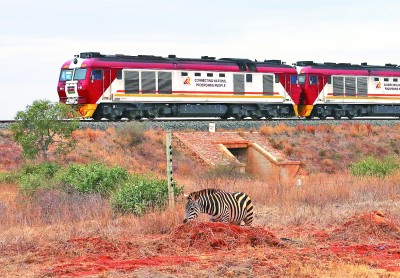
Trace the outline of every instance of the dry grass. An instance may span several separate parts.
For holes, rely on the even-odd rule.
[[[400,149],[398,128],[379,127],[353,124],[348,126],[330,126],[326,125],[289,127],[282,125],[275,127],[263,127],[261,132],[269,137],[289,155],[304,162],[310,173],[301,177],[301,185],[280,186],[278,180],[263,181],[236,174],[229,178],[212,174],[186,156],[174,151],[174,175],[178,183],[185,186],[185,193],[211,187],[232,191],[243,191],[250,195],[255,205],[255,220],[253,225],[274,231],[278,236],[293,238],[304,246],[314,246],[318,244],[312,234],[307,234],[307,230],[323,230],[340,225],[355,214],[380,210],[395,223],[400,223],[400,171],[396,172],[385,178],[366,178],[354,177],[348,173],[342,161],[359,157],[363,154],[394,153]],[[37,257],[30,252],[50,243],[66,244],[70,239],[99,237],[112,242],[136,239],[143,244],[139,252],[141,257],[151,257],[157,255],[157,248],[151,240],[173,232],[183,219],[185,200],[181,197],[174,208],[150,213],[142,217],[114,215],[106,198],[96,195],[69,194],[53,190],[42,192],[32,199],[22,197],[15,184],[0,184],[0,250],[4,255],[11,250],[26,257],[13,257],[17,263],[31,264]],[[208,265],[186,263],[152,270],[148,268],[133,271],[129,273],[108,272],[99,277],[189,277],[195,271],[198,277],[244,277],[266,275],[257,272],[256,267],[261,263],[267,265],[270,272],[265,277],[371,277],[397,277],[392,273],[372,268],[367,262],[359,261],[351,262],[333,257],[319,257],[318,253],[311,252],[304,257],[298,249],[292,249],[289,253],[283,249],[253,249],[217,255],[216,263]],[[121,138],[113,128],[106,131],[80,130],[73,135],[79,140],[77,151],[65,157],[64,163],[102,161],[107,164],[125,166],[133,172],[151,172],[165,175],[165,134],[158,130],[145,132],[143,142],[131,145],[131,141]],[[7,265],[11,263],[3,258],[0,262],[0,274],[8,273],[11,277],[20,272]],[[10,165],[2,164],[2,170],[16,169],[21,161],[9,158]],[[1,136],[5,145],[12,144]],[[243,258],[243,252],[252,256]],[[203,216],[201,220],[207,220],[208,216]]]

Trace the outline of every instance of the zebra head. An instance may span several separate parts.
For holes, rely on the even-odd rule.
[[[198,202],[198,197],[200,197],[196,194],[191,193],[188,197],[187,195],[184,196],[187,196],[187,203],[185,209],[185,217],[183,221],[183,223],[185,223],[189,220],[193,220],[193,219],[197,218],[200,212],[200,208]],[[196,192],[195,192],[193,193],[198,193]]]

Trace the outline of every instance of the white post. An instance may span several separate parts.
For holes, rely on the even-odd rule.
[[[214,123],[209,123],[209,132],[211,133],[215,132],[216,124]]]

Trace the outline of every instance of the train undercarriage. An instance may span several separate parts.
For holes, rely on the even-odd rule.
[[[268,119],[277,118],[294,117],[295,115],[292,105],[288,104],[217,104],[199,104],[181,103],[177,104],[153,103],[100,103],[92,116],[94,120],[107,119],[111,121],[117,121],[125,118],[129,120],[139,120],[143,118],[151,119],[161,117],[220,117],[221,119],[234,118],[240,120],[245,118],[258,119],[264,118]]]
[[[332,104],[328,105],[325,104],[321,105],[315,105],[310,116],[306,118],[312,118],[316,117],[320,119],[325,119],[328,117],[332,117],[335,119],[339,119],[345,117],[352,119],[355,117],[376,117],[374,116],[383,117],[400,117],[400,105],[381,105],[373,104],[375,105],[367,104]]]

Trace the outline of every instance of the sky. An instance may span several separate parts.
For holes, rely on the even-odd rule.
[[[387,63],[400,64],[400,1],[342,0],[331,1],[263,0],[144,0],[72,0],[66,1],[44,0],[2,0],[0,12],[0,120],[11,120],[35,100],[59,101],[56,89],[61,65],[81,52],[95,51],[103,54],[150,55],[167,56],[174,53],[177,57],[196,58],[203,56],[243,58],[262,60],[267,59],[279,59],[289,64],[303,60],[319,62],[342,62],[358,64],[362,62],[378,65]]]

